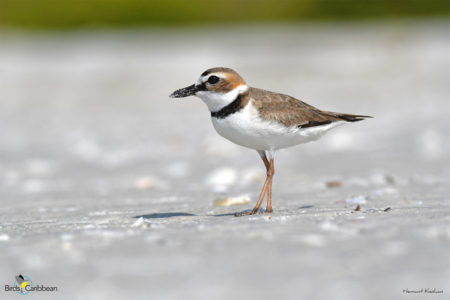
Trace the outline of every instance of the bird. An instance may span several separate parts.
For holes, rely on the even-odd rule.
[[[195,96],[201,99],[209,109],[213,126],[219,135],[240,146],[256,150],[260,156],[266,168],[266,178],[257,202],[254,209],[236,213],[236,216],[252,215],[258,213],[273,213],[272,202],[272,183],[275,170],[274,164],[275,154],[277,150],[317,140],[331,129],[346,123],[361,121],[372,116],[324,111],[295,98],[290,96],[249,86],[243,78],[233,69],[224,67],[214,67],[203,72],[194,84],[174,91],[169,97],[176,98],[182,98],[190,96]],[[267,204],[264,212],[260,207],[267,193]]]

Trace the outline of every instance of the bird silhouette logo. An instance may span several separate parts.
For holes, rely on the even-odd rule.
[[[21,290],[15,291],[19,294],[24,295],[29,293],[31,291],[26,288],[33,286],[31,279],[27,276],[24,276],[20,274],[20,275],[15,276],[15,279],[14,286],[21,288],[19,289]]]
[[[19,275],[15,276],[15,277],[17,284],[21,287],[19,288],[24,288],[28,285],[28,281],[26,281],[24,277],[22,276],[24,275]]]

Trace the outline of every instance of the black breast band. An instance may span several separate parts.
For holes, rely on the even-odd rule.
[[[241,108],[242,96],[240,93],[235,100],[229,104],[218,111],[216,112],[211,112],[211,117],[222,119],[228,117],[228,116],[237,112],[242,109]]]

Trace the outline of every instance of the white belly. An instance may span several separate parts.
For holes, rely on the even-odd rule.
[[[223,119],[212,118],[213,126],[220,135],[236,144],[256,150],[275,150],[313,141],[318,139],[329,130],[346,122],[335,122],[324,125],[300,129],[296,126],[286,127],[280,123],[271,121],[266,121],[261,119],[257,111],[250,102],[245,108],[240,111],[230,115]]]

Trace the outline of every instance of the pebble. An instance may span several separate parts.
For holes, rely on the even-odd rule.
[[[139,189],[140,190],[145,190],[154,188],[156,185],[156,183],[154,179],[148,176],[147,176],[136,179],[134,184],[135,188]]]
[[[144,219],[145,218],[141,217],[139,219],[134,222],[131,226],[133,228],[142,226],[145,222],[144,223]]]
[[[10,239],[9,235],[5,234],[0,234],[0,241],[9,241]]]
[[[236,197],[229,197],[224,199],[220,199],[216,200],[213,202],[214,206],[226,206],[241,205],[246,204],[251,202],[251,199],[247,196],[238,196]]]
[[[337,188],[342,186],[342,182],[338,180],[329,180],[331,181],[327,181],[325,184],[327,188]]]
[[[106,215],[106,211],[91,211],[93,212],[89,212],[88,215],[91,216],[102,216]]]
[[[222,192],[227,190],[229,186],[233,185],[236,181],[237,177],[237,173],[234,169],[230,168],[221,168],[216,170],[209,174],[206,181],[208,185],[212,187],[214,191],[218,192]]]

